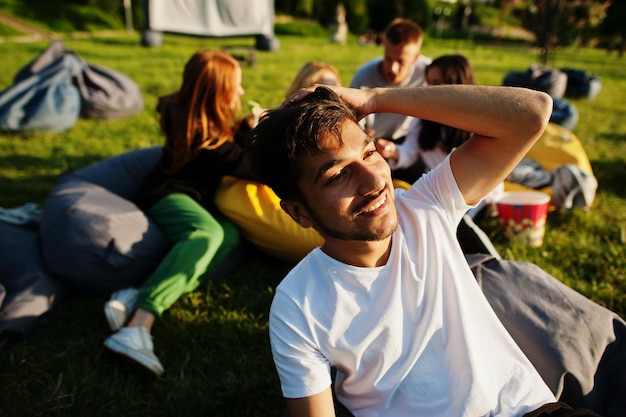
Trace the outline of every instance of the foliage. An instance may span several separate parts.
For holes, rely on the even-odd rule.
[[[288,15],[303,18],[312,18],[319,22],[323,27],[327,27],[335,22],[336,9],[339,4],[343,4],[346,10],[346,20],[349,30],[353,33],[360,33],[367,23],[367,11],[365,7],[365,0],[299,0],[295,1],[285,0],[276,0],[274,3],[276,13]]]
[[[359,34],[363,33],[371,21],[372,17],[371,13],[369,13],[365,0],[345,0],[344,4],[346,8],[346,18],[349,28],[352,33]]]
[[[300,17],[307,17],[309,18],[313,16],[315,0],[274,0],[274,7],[277,14],[284,14],[289,16]]]
[[[537,38],[537,45],[547,49],[559,46],[571,45],[577,40],[581,41],[585,39],[588,31],[598,27],[606,16],[606,10],[610,3],[603,0],[524,0],[515,6],[515,13],[520,20],[523,27],[536,34]]]
[[[389,0],[368,0],[367,5],[369,20],[368,29],[377,32],[382,32],[390,21],[397,17],[404,17],[412,20],[418,23],[425,29],[429,27],[432,20],[431,11],[431,7],[428,1],[424,0],[395,0],[390,2]]]
[[[59,33],[75,31],[91,31],[107,29],[123,29],[125,24],[122,2],[115,0],[73,0],[65,2],[44,0],[4,0],[0,5],[0,10],[50,31]],[[133,5],[133,14],[136,26],[140,28],[143,21],[142,3],[136,0]]]
[[[322,27],[317,21],[297,19],[299,20],[291,20],[276,22],[274,26],[275,35],[287,35],[307,37],[322,37],[328,35],[328,30]]]
[[[45,0],[4,0],[0,4],[0,9],[10,14],[49,31],[59,33],[77,31],[90,31],[108,29],[124,29],[124,17],[121,2],[109,0],[99,0],[103,3],[103,7],[94,7],[93,2],[75,0],[62,2]],[[140,22],[140,10],[138,5],[133,5],[134,13]]]
[[[356,34],[361,34],[367,31],[382,32],[387,25],[393,18],[401,16],[414,20],[425,28],[429,26],[432,20],[431,13],[431,8],[428,0],[393,0],[390,5],[389,0],[317,0],[311,3],[303,0],[293,2],[277,0],[275,4],[276,12],[281,13],[310,17],[319,21],[322,26],[326,27],[334,21],[337,4],[342,3],[346,9],[346,19],[350,32]]]
[[[473,5],[473,12],[476,16],[479,23],[487,27],[496,28],[503,26],[516,27],[520,26],[519,20],[506,8],[503,9],[496,7],[493,4],[480,3]]]
[[[599,32],[610,40],[615,37],[621,37],[622,42],[626,42],[626,25],[624,25],[624,16],[626,16],[626,1],[614,0],[609,6],[606,13],[606,17],[600,26]]]
[[[351,33],[362,33],[365,29],[368,23],[368,10],[366,4],[366,0],[317,0],[315,4],[316,5],[314,15],[324,26],[327,26],[334,23],[336,19],[336,13],[337,7],[340,3],[343,4],[346,10],[346,22]]]

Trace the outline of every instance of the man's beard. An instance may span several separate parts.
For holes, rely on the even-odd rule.
[[[392,230],[379,232],[368,230],[354,230],[346,231],[338,230],[327,224],[320,217],[307,201],[303,198],[303,203],[307,209],[308,213],[315,223],[316,228],[320,234],[326,237],[330,237],[346,241],[379,241],[388,238],[397,228],[397,221]]]

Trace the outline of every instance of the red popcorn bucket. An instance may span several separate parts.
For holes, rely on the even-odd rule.
[[[511,242],[522,243],[537,247],[542,245],[544,235],[550,196],[546,193],[535,191],[517,191],[515,192],[506,192],[497,200],[497,206],[499,222],[505,235]]]

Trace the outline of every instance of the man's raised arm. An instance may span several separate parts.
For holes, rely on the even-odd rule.
[[[356,107],[360,118],[370,113],[387,112],[400,113],[445,124],[473,133],[472,138],[454,152],[451,157],[452,170],[466,201],[472,205],[503,181],[541,135],[547,124],[551,113],[552,101],[548,94],[524,88],[466,85],[443,85],[401,89],[378,88],[365,91],[340,88],[333,88],[343,100]]]

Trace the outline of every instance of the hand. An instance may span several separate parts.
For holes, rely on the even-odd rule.
[[[392,141],[380,138],[375,141],[375,145],[378,152],[386,159],[391,159],[397,162],[398,156],[398,152],[396,144]]]
[[[375,95],[374,90],[368,89],[359,89],[335,86],[317,84],[306,89],[299,90],[284,102],[280,107],[283,107],[290,103],[299,101],[313,92],[318,87],[324,87],[332,90],[346,103],[354,107],[357,111],[357,118],[358,120],[375,111]]]
[[[250,107],[250,112],[245,118],[249,126],[253,128],[257,125],[260,118],[267,110],[262,108],[260,104],[252,100],[248,100],[248,104]]]

